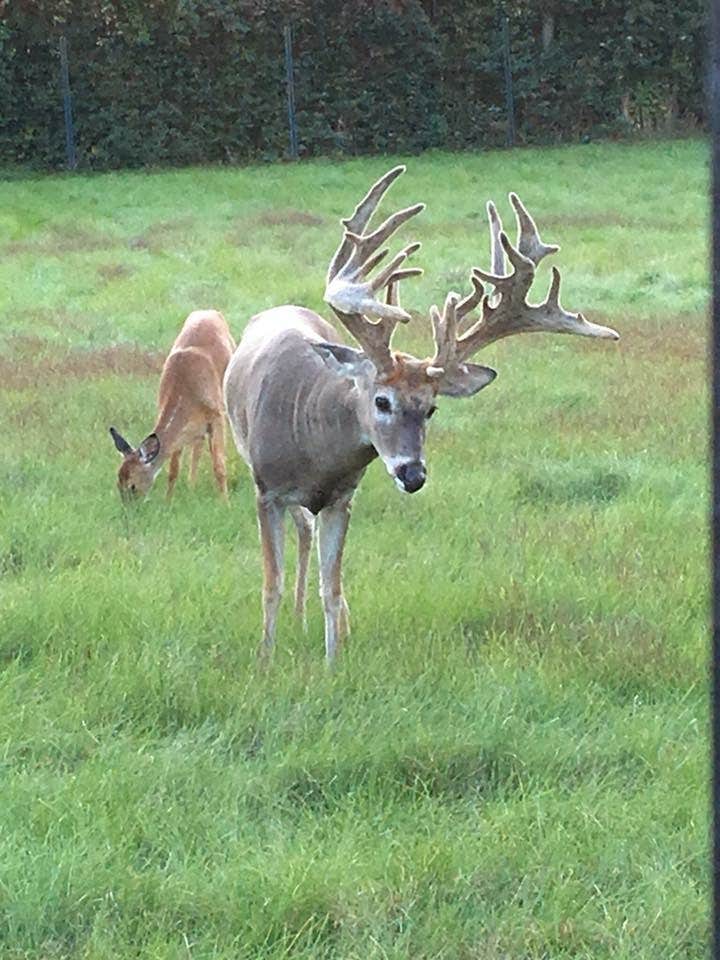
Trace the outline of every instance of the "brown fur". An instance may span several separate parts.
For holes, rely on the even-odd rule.
[[[432,361],[428,360],[419,360],[411,355],[394,351],[393,356],[393,366],[392,371],[389,375],[378,378],[381,383],[395,387],[400,390],[414,391],[430,386],[433,395],[437,395],[438,387],[438,379],[429,377],[426,370]]]
[[[182,449],[187,446],[192,446],[190,480],[194,479],[203,438],[207,436],[216,481],[223,497],[227,497],[224,442],[224,423],[225,409],[221,384],[225,370],[236,346],[223,316],[218,311],[206,310],[192,312],[185,322],[163,366],[158,393],[158,415],[153,431],[139,447],[125,454],[118,472],[118,486],[122,495],[128,497],[146,493],[164,462],[170,460],[167,495],[170,499],[178,473]],[[159,451],[148,460],[147,448],[156,449],[154,437],[159,443]]]

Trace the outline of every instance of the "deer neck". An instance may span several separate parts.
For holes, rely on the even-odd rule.
[[[304,378],[297,385],[297,393],[292,403],[293,415],[285,421],[287,433],[279,426],[270,404],[271,417],[268,423],[266,453],[263,458],[268,465],[268,487],[285,486],[289,473],[293,474],[291,482],[299,489],[320,489],[330,496],[330,491],[349,490],[355,486],[363,470],[376,455],[362,420],[362,401],[352,382],[332,374]],[[282,462],[299,465],[297,471],[290,467],[276,468]]]
[[[326,409],[330,411],[333,424],[332,434],[333,440],[328,446],[333,457],[338,463],[338,467],[345,461],[349,470],[354,471],[359,463],[366,465],[376,456],[370,437],[367,420],[367,403],[360,390],[346,381],[335,379],[330,395],[325,397]]]
[[[183,445],[183,434],[187,426],[187,416],[181,400],[177,398],[173,398],[164,403],[161,408],[155,425],[154,431],[160,442],[160,451],[153,464],[156,473],[174,451]]]

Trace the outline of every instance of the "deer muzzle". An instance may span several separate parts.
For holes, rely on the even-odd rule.
[[[421,489],[425,482],[426,478],[426,471],[425,464],[420,460],[406,462],[397,467],[395,473],[395,477],[398,484],[404,492],[413,493]]]

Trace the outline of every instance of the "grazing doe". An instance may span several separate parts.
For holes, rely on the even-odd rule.
[[[353,494],[368,464],[379,456],[400,490],[411,493],[420,489],[427,479],[423,449],[427,421],[434,413],[436,396],[469,397],[493,381],[495,371],[467,361],[483,346],[515,333],[540,331],[570,333],[618,340],[618,333],[562,309],[559,303],[560,273],[554,268],[549,294],[541,305],[529,305],[526,300],[539,261],[560,248],[543,244],[533,221],[515,193],[509,195],[519,224],[516,246],[504,234],[495,206],[488,203],[491,231],[491,274],[476,268],[471,272],[472,292],[463,299],[449,292],[442,311],[430,309],[436,351],[431,358],[421,359],[390,349],[395,325],[411,318],[399,305],[398,284],[422,270],[401,265],[420,245],[413,242],[371,278],[371,273],[388,252],[380,247],[405,222],[425,208],[420,203],[393,214],[371,234],[365,229],[383,194],[405,168],[400,165],[377,181],[349,218],[342,221],[345,233],[329,267],[325,300],[362,349],[344,345],[334,327],[310,310],[288,304],[253,316],[228,367],[224,385],[227,410],[234,438],[254,477],[264,566],[262,653],[272,649],[283,584],[284,513],[289,508],[298,527],[299,545],[296,609],[302,615],[314,515],[318,516],[318,541],[327,659],[332,660],[348,626],[348,610],[342,590],[341,565]],[[480,317],[460,325],[479,305]],[[491,296],[484,293],[483,281],[494,288]],[[506,275],[505,254],[512,269]],[[385,290],[385,303],[377,298]]]
[[[194,483],[205,436],[207,436],[216,481],[223,497],[227,499],[224,438],[224,423],[225,411],[222,387],[223,376],[236,346],[224,317],[214,309],[192,312],[186,320],[163,366],[158,393],[158,415],[154,429],[135,450],[112,426],[110,431],[117,449],[124,457],[118,471],[118,488],[123,499],[129,500],[146,494],[165,461],[169,459],[167,498],[171,497],[179,470],[182,448],[192,446],[189,472],[190,482]]]

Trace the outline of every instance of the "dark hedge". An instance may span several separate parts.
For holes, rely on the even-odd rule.
[[[704,124],[705,4],[699,0],[571,0],[565,3],[508,2],[504,6],[471,0],[354,0],[258,0],[0,0],[0,162],[56,169],[66,162],[60,79],[59,37],[67,36],[79,167],[84,169],[274,159],[286,154],[288,142],[282,24],[293,25],[297,115],[301,155],[418,152],[428,147],[477,148],[505,143],[506,121],[501,16],[508,15],[518,143],[543,143],[669,130]]]

